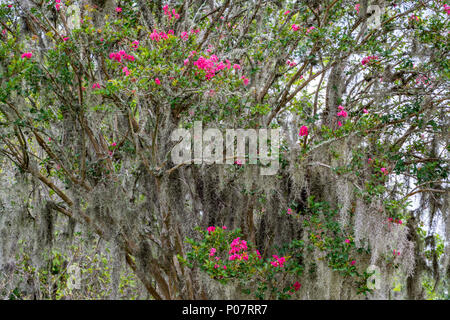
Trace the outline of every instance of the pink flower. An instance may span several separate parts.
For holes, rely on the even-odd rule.
[[[223,269],[225,269],[226,271],[227,268],[224,264]]]
[[[209,255],[211,256],[215,256],[214,255],[216,251],[216,249],[215,248],[211,248],[210,253]]]
[[[256,250],[256,252],[258,259],[261,259],[261,255],[259,251],[260,250]]]
[[[233,67],[236,71],[237,70],[241,69],[240,65],[238,64],[234,64]]]
[[[213,226],[211,226],[207,228],[208,233],[210,234],[215,231],[215,227]]]
[[[299,28],[300,27],[295,24],[294,24],[291,26],[292,30],[297,31]]]
[[[122,72],[125,73],[126,76],[129,76],[130,73],[127,67],[123,67],[125,68],[122,68]]]
[[[60,9],[60,4],[58,3],[55,4],[55,8],[58,12]]]
[[[289,215],[293,213],[291,208],[288,208],[287,213],[288,215],[289,213]]]
[[[158,85],[162,84],[160,83],[162,82],[158,79],[160,78],[155,78],[155,83]]]
[[[63,41],[66,42],[69,38],[70,37],[63,37]]]
[[[122,12],[122,8],[118,7],[114,10],[118,13]]]
[[[360,8],[360,4],[359,3],[355,5],[355,9],[359,15]]]
[[[99,83],[95,83],[92,85],[92,89],[96,89],[96,88],[100,89],[100,87],[101,87]]]
[[[249,81],[249,79],[244,76],[242,76],[243,81],[244,85],[248,85]]]
[[[222,229],[225,230],[228,228],[225,226],[223,226]]]
[[[298,281],[296,282],[295,282],[293,286],[294,286],[294,290],[297,291],[300,289],[301,285]]]
[[[367,109],[363,109],[363,113],[367,114],[368,112],[368,110]]]
[[[111,146],[116,147],[117,145],[116,141],[115,143],[114,141],[111,145]]]
[[[185,67],[189,62],[189,59],[185,59],[184,62]]]
[[[350,264],[353,266],[356,262],[354,259],[353,262],[352,260]]]
[[[310,33],[312,31],[316,29],[314,28],[316,27],[312,26],[311,27],[307,29],[306,34]]]
[[[25,58],[30,59],[32,56],[32,52],[25,52],[27,53],[23,53],[21,57],[23,59]]]
[[[299,134],[299,136],[304,136],[308,135],[308,127],[303,125],[300,129]]]
[[[368,161],[368,163],[371,163],[373,161],[372,158],[369,158]]]
[[[402,224],[403,223],[402,220],[398,220],[398,224]]]
[[[348,238],[347,240],[346,238],[345,243],[349,244],[351,242]]]
[[[387,174],[387,169],[383,167],[382,169],[381,167],[381,171],[385,174]]]
[[[288,10],[284,12],[284,15],[286,15],[290,13],[290,11]]]
[[[338,123],[337,123],[339,127],[342,127],[342,124],[339,120]]]
[[[137,40],[136,40],[132,42],[132,47],[135,49],[137,49],[139,45],[139,41]]]
[[[220,266],[217,264],[215,264],[214,267],[216,269]]]
[[[184,31],[183,33],[182,31],[180,38],[184,39],[182,40],[187,40],[189,38],[189,34],[188,33]]]

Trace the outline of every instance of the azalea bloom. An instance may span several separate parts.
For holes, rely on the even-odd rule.
[[[211,248],[210,253],[209,255],[211,256],[215,256],[214,255],[216,251],[216,249],[215,248]]]
[[[60,4],[58,3],[55,4],[55,8],[58,12],[60,9]]]
[[[139,41],[137,40],[136,40],[132,42],[132,47],[135,49],[137,49],[139,45]]]
[[[100,87],[101,87],[99,83],[94,83],[92,86],[93,89],[97,89],[96,88],[100,89]]]
[[[225,226],[223,226],[222,229],[225,230],[228,228]]]
[[[381,171],[385,174],[387,173],[387,169],[383,167],[382,169],[381,167]]]
[[[114,147],[117,146],[116,142],[114,142],[110,145]]]
[[[21,57],[22,59],[26,58],[30,59],[32,56],[32,52],[25,52],[27,53],[23,53]]]
[[[189,62],[189,59],[185,59],[184,62],[185,67]]]
[[[158,85],[162,84],[160,83],[162,82],[158,79],[160,78],[155,78],[155,83]]]
[[[359,15],[360,8],[360,4],[359,3],[355,5],[355,9]]]
[[[349,244],[351,242],[348,238],[347,240],[346,238],[345,243]]]
[[[241,68],[239,64],[238,64],[234,64],[233,68],[236,70],[242,69]]]
[[[127,67],[124,67],[123,70],[122,68],[123,74],[124,72],[127,77],[130,73]]]
[[[300,136],[304,136],[308,135],[308,128],[307,126],[303,126],[300,128],[299,135]]]
[[[289,213],[289,215],[293,213],[291,208],[288,208],[287,213],[288,215]]]
[[[118,7],[114,10],[118,13],[122,12],[122,8]]]
[[[215,227],[213,226],[211,226],[207,228],[208,233],[210,234],[212,234],[210,233],[215,231]]]
[[[216,269],[220,266],[217,264],[215,264],[214,267]]]
[[[284,12],[284,15],[286,15],[290,13],[290,11],[288,10]]]
[[[352,260],[350,264],[353,266],[356,262],[354,259],[353,262]]]
[[[295,24],[293,24],[291,28],[293,29],[291,30],[297,31],[299,28],[300,27]]]
[[[300,289],[301,285],[298,281],[296,282],[295,282],[293,286],[294,286],[294,290],[297,291]]]
[[[363,109],[363,113],[367,114],[368,112],[368,110],[367,109]]]
[[[311,27],[307,29],[306,34],[310,33],[312,31],[316,29],[314,28],[316,27],[312,26]]]
[[[338,123],[337,123],[339,127],[342,127],[342,124],[339,120]]]
[[[182,32],[180,38],[184,39],[182,40],[187,40],[189,38],[189,34],[186,32]]]

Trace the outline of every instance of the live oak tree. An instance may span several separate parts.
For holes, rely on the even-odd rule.
[[[151,299],[177,299],[258,298],[335,299],[384,298],[424,299],[448,297],[450,223],[448,216],[449,6],[442,1],[269,1],[207,0],[161,1],[42,0],[0,2],[0,231],[0,294],[39,298],[80,297],[105,289],[111,298],[147,297],[140,291],[125,291],[131,280],[124,280],[122,271],[138,278]],[[172,133],[176,128],[192,128],[194,121],[202,121],[204,128],[281,129],[280,168],[276,175],[260,176],[258,165],[174,164],[171,159]],[[92,261],[87,247],[101,243],[99,251],[107,252],[111,263],[107,276],[100,269],[85,277],[79,297],[58,291],[69,263]],[[48,267],[58,277],[49,293],[42,292],[40,282],[48,281]],[[377,289],[370,288],[370,265],[378,267]],[[215,265],[212,244],[223,249],[219,271]],[[232,243],[240,259],[226,254]],[[105,275],[105,286],[95,280]],[[71,251],[71,259],[58,256]]]

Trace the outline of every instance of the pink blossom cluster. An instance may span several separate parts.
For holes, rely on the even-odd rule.
[[[308,127],[303,125],[300,129],[299,132],[299,136],[304,136],[308,135]]]
[[[291,67],[295,67],[297,64],[293,61],[288,60],[287,59],[286,64]]]
[[[26,58],[30,59],[32,56],[32,52],[26,52],[22,54],[21,57],[22,59]]]
[[[368,56],[364,58],[363,58],[361,62],[362,65],[364,65],[368,63],[372,60],[376,60],[380,59],[376,56]]]
[[[419,84],[427,85],[427,86],[431,84],[431,82],[428,78],[427,76],[423,75],[419,75],[416,79],[416,84],[421,85]]]
[[[360,4],[359,3],[355,5],[355,9],[359,15],[360,9]]]
[[[286,261],[285,257],[279,257],[276,255],[271,256],[277,261],[271,261],[272,266],[276,267],[280,266],[278,267],[283,267],[283,265],[285,262]]]
[[[134,50],[135,48],[135,51],[138,47],[140,42],[137,40],[136,40],[132,42],[132,46]]]
[[[288,208],[287,211],[288,216],[289,215],[293,214],[293,212],[291,208]]]
[[[238,237],[234,239],[230,245],[231,248],[228,253],[229,255],[229,259],[230,261],[237,260],[248,260],[248,255],[245,250],[248,250],[247,242],[244,240],[240,240],[240,237]]]
[[[341,116],[344,118],[346,118],[348,115],[347,111],[345,111],[345,108],[341,105],[339,105],[338,108],[340,110],[337,114],[338,117]]]
[[[446,11],[447,15],[450,15],[450,5],[444,4],[444,10]]]
[[[62,0],[55,0],[55,8],[58,12],[60,9],[61,3],[60,5],[61,1]]]
[[[298,31],[300,27],[298,25],[294,24],[291,26],[291,27],[293,31]]]
[[[173,30],[169,30],[169,33],[161,32],[157,33],[159,32],[157,30],[153,30],[153,32],[149,35],[150,39],[155,41],[157,42],[163,39],[168,39],[168,34],[174,34],[174,32]]]
[[[402,220],[398,219],[395,219],[390,217],[389,219],[388,217],[388,221],[391,222],[396,223],[401,225],[403,223]]]
[[[188,40],[189,36],[188,32],[185,31],[181,33],[180,38],[184,40]]]
[[[122,50],[118,52],[113,52],[109,54],[109,58],[112,60],[115,60],[120,63],[121,61],[122,63],[122,58],[125,60],[130,61],[134,61],[135,59],[135,57],[131,55],[126,54],[126,52]]]
[[[216,228],[213,226],[211,226],[207,228],[208,233],[210,234],[215,231]]]
[[[163,7],[164,15],[168,16],[169,20],[173,19],[172,18],[172,17],[179,20],[180,16],[178,13],[176,13],[175,9],[170,10],[168,5],[166,5]]]
[[[395,250],[395,248],[393,251],[393,255],[396,256],[396,255],[399,256],[400,254],[400,252]]]
[[[101,88],[101,87],[99,83],[95,83],[92,85],[92,89],[97,89],[95,88],[99,89]]]
[[[314,28],[316,27],[312,26],[310,27],[306,30],[306,34],[308,34],[312,31],[316,29]]]
[[[409,18],[409,20],[414,20],[419,21],[419,17],[415,15],[411,15]]]

